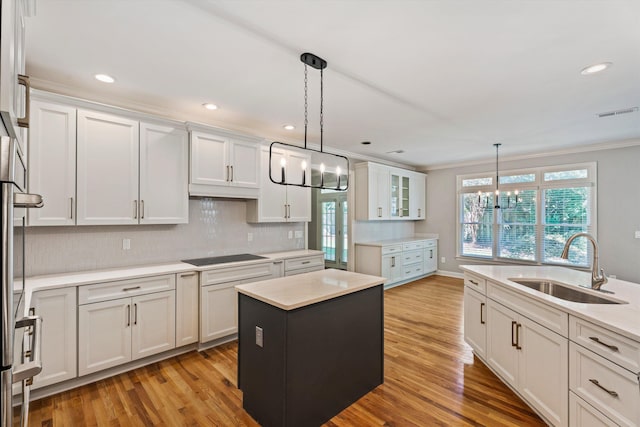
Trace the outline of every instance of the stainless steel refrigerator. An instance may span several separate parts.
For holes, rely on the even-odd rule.
[[[26,194],[26,169],[19,143],[11,125],[11,119],[8,113],[0,112],[0,271],[2,315],[1,325],[2,329],[1,344],[2,357],[1,376],[1,427],[13,426],[13,384],[21,384],[17,394],[21,400],[21,410],[20,425],[26,425],[28,420],[29,387],[33,377],[41,371],[40,346],[40,331],[41,319],[37,316],[24,316],[24,311],[18,310],[20,300],[23,296],[24,286],[14,305],[14,270],[18,275],[17,284],[24,283],[24,227],[25,223],[24,214],[26,208],[42,207],[42,198],[37,195]]]

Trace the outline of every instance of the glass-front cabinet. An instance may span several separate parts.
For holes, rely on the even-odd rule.
[[[391,218],[408,218],[410,215],[410,187],[411,181],[409,176],[392,171],[390,176],[391,180]]]

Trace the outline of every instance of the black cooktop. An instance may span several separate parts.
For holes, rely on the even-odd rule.
[[[211,265],[234,262],[255,260],[262,259],[266,259],[266,257],[250,254],[237,254],[235,255],[219,256],[215,257],[201,258],[196,259],[182,260],[183,262],[191,264],[195,266],[202,266]]]

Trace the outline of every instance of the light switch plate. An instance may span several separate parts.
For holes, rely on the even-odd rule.
[[[256,327],[256,345],[260,347],[263,347],[263,330],[261,327],[257,326]]]
[[[640,239],[640,231],[636,230],[638,231],[635,231],[635,237],[636,239]]]

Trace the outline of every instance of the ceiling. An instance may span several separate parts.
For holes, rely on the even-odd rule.
[[[27,19],[27,70],[36,86],[101,101],[255,134],[274,140],[301,143],[304,133],[304,67],[298,56],[310,51],[329,62],[324,74],[324,149],[332,148],[423,168],[492,158],[496,141],[502,143],[500,155],[515,156],[640,138],[640,112],[598,119],[598,113],[640,106],[640,0],[504,0],[500,1],[480,0],[220,0],[38,0],[36,15]],[[309,67],[309,143],[319,143],[319,71]],[[579,73],[584,67],[605,61],[614,63],[606,72],[585,76]],[[95,73],[107,73],[118,79],[111,86],[94,80]],[[207,111],[201,106],[207,101],[219,105],[219,110]],[[296,130],[284,131],[283,124],[295,124]]]

